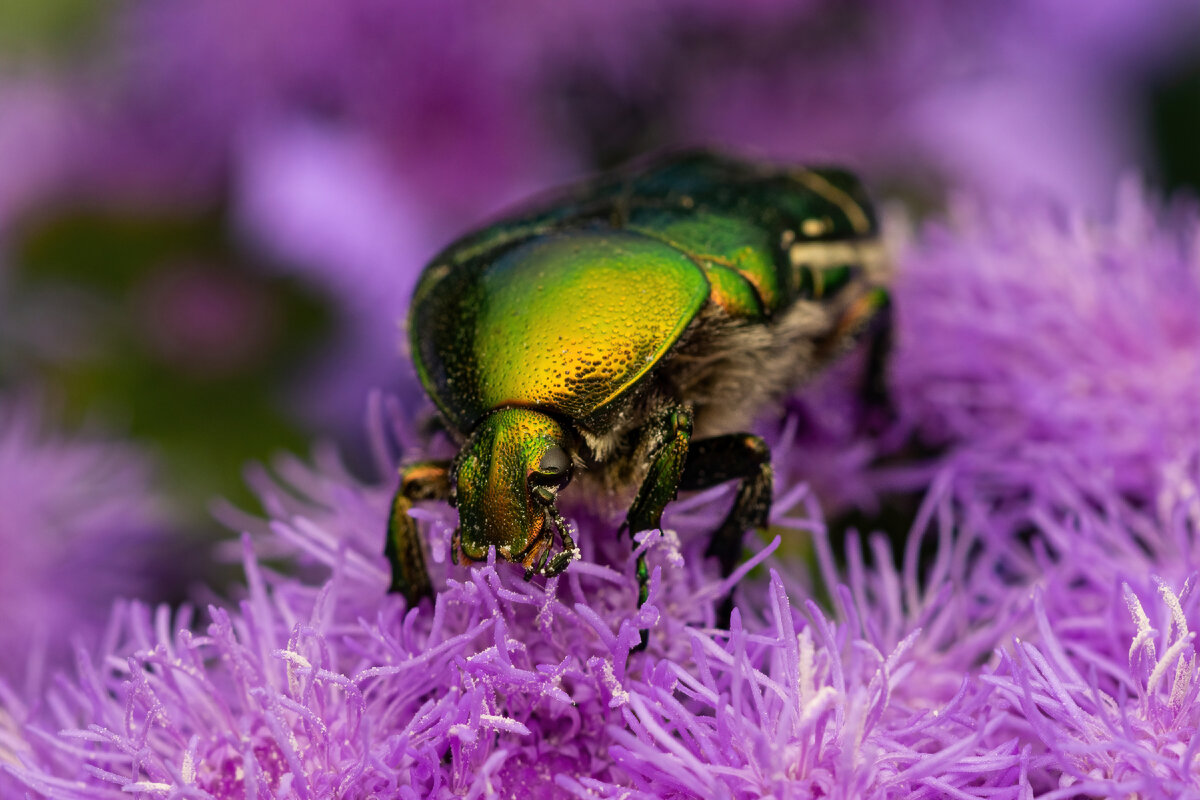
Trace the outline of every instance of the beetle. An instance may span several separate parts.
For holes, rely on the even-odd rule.
[[[555,500],[575,478],[605,492],[634,491],[622,529],[630,534],[659,527],[664,508],[680,490],[697,490],[735,479],[739,484],[731,510],[711,536],[707,550],[727,577],[739,561],[745,531],[765,525],[773,496],[769,448],[761,438],[744,430],[758,412],[861,339],[869,340],[863,388],[864,408],[887,408],[883,371],[890,344],[889,278],[876,216],[859,179],[843,169],[777,166],[704,151],[681,153],[620,170],[555,194],[454,242],[429,262],[414,291],[409,320],[410,346],[420,381],[461,446],[454,460],[413,464],[403,468],[389,518],[386,554],[392,568],[391,590],[405,595],[411,604],[432,591],[416,526],[408,511],[418,499],[443,498],[458,509],[454,559],[463,564],[487,558],[489,551],[525,567],[525,577],[558,575],[580,554]],[[648,573],[644,557],[638,563],[639,606],[647,597]]]

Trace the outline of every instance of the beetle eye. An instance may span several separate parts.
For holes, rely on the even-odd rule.
[[[538,472],[549,474],[557,474],[566,471],[570,466],[570,460],[565,450],[560,446],[554,445],[545,452],[538,467]]]
[[[571,461],[565,450],[560,446],[554,445],[545,452],[536,470],[529,478],[538,485],[562,487],[570,481]]]

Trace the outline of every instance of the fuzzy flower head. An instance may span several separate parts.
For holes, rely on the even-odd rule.
[[[166,518],[152,495],[145,456],[115,442],[89,438],[69,438],[45,432],[37,416],[26,403],[0,402],[0,552],[0,586],[5,587],[0,604],[0,678],[15,682],[25,677],[27,668],[49,657],[55,663],[66,655],[69,638],[78,634],[94,643],[115,597],[147,594],[152,585],[144,567],[155,534],[161,532]]]
[[[925,514],[931,530],[914,530],[901,562],[911,565],[931,533],[937,540],[938,566],[897,570],[886,544],[875,538],[867,553],[850,541],[845,572],[834,567],[832,545],[807,492],[782,497],[771,522],[780,535],[812,537],[829,604],[818,603],[793,562],[775,560],[779,539],[757,551],[736,575],[741,601],[729,632],[708,627],[723,587],[701,561],[704,534],[724,508],[714,491],[677,505],[664,528],[641,541],[653,569],[650,600],[638,610],[631,552],[606,522],[576,510],[585,558],[545,585],[525,583],[512,565],[491,562],[465,570],[435,563],[441,590],[434,605],[412,610],[384,591],[387,576],[376,555],[357,545],[359,525],[377,531],[386,516],[387,490],[355,483],[324,455],[315,469],[290,460],[279,465],[288,482],[270,500],[278,517],[251,534],[275,536],[277,552],[329,570],[326,580],[300,581],[263,568],[248,537],[242,540],[248,587],[237,607],[210,607],[203,623],[191,612],[122,604],[114,618],[104,660],[81,657],[79,679],[48,694],[45,713],[11,725],[8,779],[48,798],[161,797],[694,797],[1051,797],[1063,785],[1114,798],[1123,790],[1190,786],[1183,765],[1190,745],[1192,596],[1159,589],[1163,606],[1145,606],[1130,588],[1109,592],[1128,623],[1105,633],[1125,657],[1089,650],[1080,642],[1091,596],[1055,588],[1060,603],[1029,602],[1029,588],[1010,587],[1009,607],[979,607],[974,596],[1006,588],[981,560],[963,556],[983,534],[956,520],[947,495],[931,495]],[[454,514],[433,504],[420,515],[434,532],[434,562]],[[1134,537],[1139,526],[1118,519],[1107,535]],[[768,580],[747,579],[746,573],[765,561],[775,564]],[[1155,747],[1173,741],[1183,747],[1178,758],[1155,756]],[[640,627],[653,629],[648,651],[634,654]],[[1048,569],[1045,582],[1056,588],[1064,576]],[[1160,781],[1149,769],[1177,771]]]
[[[678,499],[635,546],[618,534],[621,514],[565,506],[583,556],[559,577],[525,582],[519,567],[492,559],[467,568],[449,563],[454,509],[428,501],[413,511],[425,536],[437,598],[412,609],[386,590],[389,574],[380,553],[398,460],[429,456],[404,408],[375,401],[369,420],[380,482],[363,485],[325,450],[309,465],[291,459],[253,477],[269,519],[222,514],[241,530],[246,586],[236,600],[196,612],[121,605],[98,652],[80,651],[78,672],[32,706],[1,700],[0,751],[4,780],[45,798],[593,797],[988,798],[1183,796],[1196,792],[1196,599],[1198,447],[1194,445],[1196,322],[1181,310],[1200,290],[1191,244],[1198,224],[1192,215],[1173,219],[1129,195],[1114,224],[1093,227],[1019,208],[924,231],[904,256],[896,287],[902,336],[892,369],[899,420],[873,447],[881,450],[916,436],[941,449],[917,462],[898,449],[899,466],[862,468],[861,486],[918,490],[924,498],[897,546],[882,535],[834,537],[808,487],[794,478],[810,455],[796,421],[768,430],[778,480],[768,539],[747,539],[747,561],[726,581],[704,555],[707,536],[725,516],[734,488],[725,485]],[[634,560],[642,552],[650,564],[649,598],[638,607]],[[718,604],[733,585],[737,604],[729,630],[716,628]],[[1151,381],[1137,367],[1178,363],[1184,372]],[[1137,399],[1153,413],[1125,407]]]
[[[995,689],[1000,731],[1023,741],[1027,772],[1036,783],[1064,794],[1104,797],[1200,797],[1195,759],[1200,751],[1200,672],[1196,661],[1195,632],[1200,620],[1195,593],[1200,535],[1200,508],[1194,494],[1176,498],[1163,515],[1127,510],[1112,518],[1088,522],[1078,533],[1088,551],[1099,538],[1130,553],[1140,547],[1170,552],[1170,556],[1137,560],[1097,559],[1094,552],[1077,553],[1077,558],[1047,563],[1041,586],[1034,594],[1031,635],[1012,640],[1000,655],[995,670],[981,679]],[[1200,461],[1192,461],[1189,482],[1194,486]]]
[[[933,223],[902,255],[897,290],[900,352],[892,379],[906,421],[928,445],[947,447],[965,493],[984,511],[1006,511],[982,504],[1027,499],[1018,506],[1053,505],[1060,493],[1073,491],[1154,503],[1165,488],[1166,465],[1179,464],[1200,447],[1200,244],[1194,209],[1157,207],[1132,180],[1117,193],[1113,222],[1101,225],[1080,214],[1035,201],[996,207],[962,204],[953,210],[951,227]]]
[[[837,591],[839,612],[833,616],[809,598],[813,590],[773,572],[770,578],[747,582],[730,631],[712,629],[716,606],[728,587],[775,554],[780,540],[754,546],[752,558],[725,583],[702,557],[705,535],[721,517],[729,494],[710,491],[672,509],[662,530],[646,533],[636,551],[615,536],[616,522],[573,508],[584,554],[566,573],[543,584],[523,582],[519,568],[493,561],[467,569],[444,564],[453,512],[433,503],[419,512],[431,531],[437,600],[414,610],[386,592],[387,576],[376,551],[389,500],[386,488],[357,485],[328,460],[316,469],[291,461],[278,470],[288,481],[266,498],[277,517],[242,540],[248,586],[238,607],[210,607],[205,625],[191,615],[126,604],[114,617],[109,658],[82,658],[79,686],[52,693],[44,717],[24,721],[25,742],[8,774],[38,794],[51,798],[156,797],[598,797],[904,797],[923,787],[1006,784],[1016,762],[979,761],[978,750],[995,723],[969,721],[979,699],[958,690],[961,665],[979,660],[978,641],[942,668],[946,649],[921,644],[921,623],[943,631],[960,609],[941,592],[905,599],[890,557],[878,568],[868,566]],[[780,500],[773,521],[781,535],[815,537],[826,555],[831,547],[808,493],[798,489]],[[268,533],[277,549],[329,575],[313,583],[279,575],[261,566],[251,542]],[[638,609],[633,557],[646,552],[652,571],[650,598]],[[635,653],[643,627],[652,631],[647,652]],[[876,621],[884,605],[896,614],[881,628]]]

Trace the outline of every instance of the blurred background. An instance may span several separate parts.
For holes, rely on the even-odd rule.
[[[366,465],[362,416],[370,390],[384,389],[417,412],[425,408],[403,349],[402,325],[409,293],[424,262],[447,241],[529,193],[650,151],[687,145],[716,145],[767,158],[847,164],[916,218],[937,210],[954,191],[1009,197],[1038,194],[1103,215],[1121,174],[1138,171],[1164,190],[1200,188],[1200,9],[1193,0],[975,0],[750,0],[612,0],[608,2],[391,0],[0,0],[0,561],[0,650],[9,651],[55,628],[102,616],[114,594],[178,601],[200,580],[221,581],[206,553],[214,539],[230,535],[210,515],[216,496],[253,511],[244,465],[333,440],[353,464]]]

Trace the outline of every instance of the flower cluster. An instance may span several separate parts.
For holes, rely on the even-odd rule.
[[[90,634],[89,644],[95,647],[94,633],[103,627],[114,597],[156,595],[151,575],[156,549],[152,544],[167,522],[151,485],[149,458],[131,447],[95,437],[68,437],[48,432],[30,402],[0,397],[0,586],[4,586],[4,602],[0,602],[0,680],[37,685],[42,668],[58,668],[68,654],[70,636]]]
[[[558,578],[528,584],[505,562],[463,568],[447,564],[454,512],[434,502],[414,510],[427,535],[438,598],[415,609],[389,594],[380,543],[394,479],[363,485],[327,450],[311,466],[292,458],[252,477],[270,519],[222,513],[241,530],[246,586],[241,598],[196,611],[119,605],[100,648],[79,651],[78,671],[31,702],[5,693],[0,721],[0,779],[44,798],[697,797],[1174,797],[1200,794],[1193,761],[1200,750],[1200,684],[1191,629],[1200,625],[1194,576],[1200,551],[1200,323],[1194,313],[1200,293],[1195,215],[1154,208],[1130,188],[1120,195],[1115,221],[1102,227],[1039,205],[958,215],[950,226],[931,225],[901,251],[896,289],[901,334],[893,368],[898,420],[878,442],[853,445],[903,463],[860,468],[859,485],[884,505],[897,488],[924,494],[898,553],[883,534],[836,536],[800,474],[816,475],[800,423],[769,432],[779,471],[770,542],[756,540],[746,564],[726,582],[703,559],[705,539],[728,507],[729,486],[679,499],[634,551],[617,533],[620,514],[568,506],[584,557]],[[394,475],[397,441],[406,459],[420,454],[409,409],[375,400],[369,418],[378,469]],[[638,609],[632,560],[644,551],[653,570],[649,600]],[[715,608],[731,585],[738,603],[729,630],[715,627]],[[916,436],[938,452],[916,461],[901,445]],[[831,463],[825,481],[848,474],[850,461]],[[645,652],[636,651],[642,629],[651,631]]]

